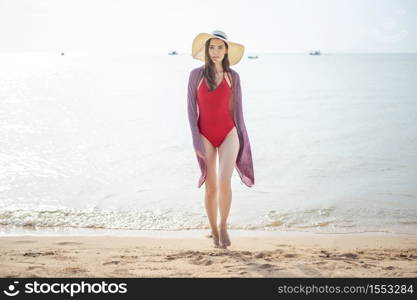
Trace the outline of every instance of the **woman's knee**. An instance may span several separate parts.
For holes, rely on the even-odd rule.
[[[212,173],[211,175],[213,176],[208,176],[206,179],[205,184],[205,189],[206,195],[210,197],[214,197],[216,195],[217,191],[217,186],[216,177],[215,175],[214,177]]]
[[[230,176],[219,176],[218,185],[219,190],[227,190],[231,188],[231,180]]]
[[[206,189],[205,192],[206,196],[210,197],[209,198],[214,200],[217,194],[217,187],[215,186],[210,186],[206,185]]]

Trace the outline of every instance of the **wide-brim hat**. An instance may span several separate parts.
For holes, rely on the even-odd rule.
[[[241,44],[228,40],[227,35],[223,32],[219,30],[215,30],[211,33],[199,33],[194,39],[192,45],[192,57],[201,61],[205,61],[205,43],[208,39],[213,38],[217,38],[222,40],[228,44],[228,52],[227,52],[230,64],[230,65],[234,65],[238,63],[242,58],[244,53],[245,47]]]

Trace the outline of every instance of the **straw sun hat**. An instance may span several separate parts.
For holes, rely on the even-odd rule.
[[[235,65],[240,61],[243,56],[245,47],[241,44],[228,40],[227,35],[222,31],[218,30],[214,30],[211,34],[209,33],[199,33],[194,39],[192,45],[192,57],[201,61],[205,61],[205,43],[208,39],[212,38],[216,38],[220,39],[224,41],[228,44],[228,54],[230,65]]]

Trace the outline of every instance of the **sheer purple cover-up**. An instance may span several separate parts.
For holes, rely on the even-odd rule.
[[[239,74],[234,70],[230,68],[232,77],[233,113],[234,121],[238,134],[240,146],[235,165],[242,182],[248,187],[252,187],[254,184],[254,173],[251,149],[250,143],[244,120],[242,102],[242,95]],[[202,138],[198,126],[198,118],[199,114],[197,100],[197,90],[198,84],[203,77],[204,65],[192,70],[189,75],[188,92],[187,96],[188,100],[188,117],[192,135],[193,145],[201,172],[201,175],[198,181],[198,189],[205,182],[207,174],[207,166],[205,156],[205,150]]]

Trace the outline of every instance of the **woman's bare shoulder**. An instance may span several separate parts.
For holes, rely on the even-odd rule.
[[[226,74],[226,81],[228,81],[229,86],[232,86],[233,84],[233,79],[230,70],[225,72]]]
[[[232,82],[231,82],[233,85],[233,80],[235,79],[239,79],[239,73],[235,70],[229,67],[229,72],[227,72],[231,75],[228,77],[230,77]]]

